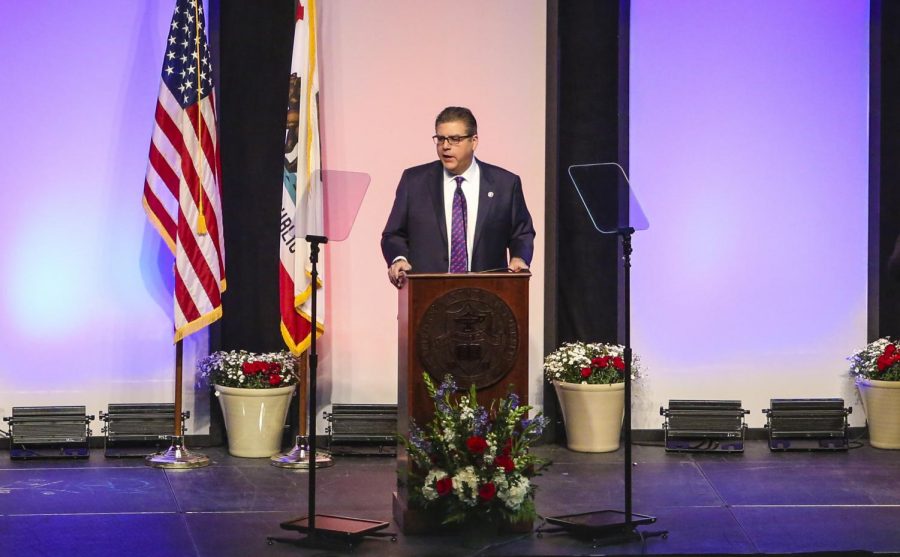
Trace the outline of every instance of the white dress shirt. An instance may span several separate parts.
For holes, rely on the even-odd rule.
[[[471,271],[472,255],[480,189],[480,171],[476,159],[473,158],[469,168],[460,175],[465,179],[461,185],[466,201],[466,221],[467,269]],[[448,262],[450,261],[452,244],[451,240],[452,224],[452,211],[453,199],[457,186],[455,177],[444,168],[444,185],[443,189],[448,251]]]

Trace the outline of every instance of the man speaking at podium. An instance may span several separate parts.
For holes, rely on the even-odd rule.
[[[447,107],[436,117],[434,141],[439,160],[404,170],[398,185],[395,200],[382,235],[381,246],[388,268],[389,280],[398,288],[404,287],[407,273],[460,273],[508,269],[515,272],[527,270],[532,258],[535,231],[525,202],[520,177],[501,168],[475,159],[474,154],[478,141],[476,118],[468,108]]]

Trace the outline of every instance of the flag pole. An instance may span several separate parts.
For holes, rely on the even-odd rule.
[[[165,468],[192,468],[209,465],[209,460],[205,455],[189,452],[184,445],[184,421],[190,415],[182,409],[183,338],[219,319],[222,315],[221,296],[225,289],[221,203],[221,191],[217,169],[219,161],[212,68],[210,64],[202,2],[194,0],[176,0],[165,49],[156,114],[166,116],[155,119],[142,201],[148,217],[175,257],[174,313],[175,345],[175,398],[171,446],[166,452],[146,456],[145,463],[150,466]],[[191,235],[194,239],[185,246],[183,240]]]
[[[307,411],[308,387],[308,364],[307,353],[304,352],[298,360],[294,370],[298,380],[297,392],[298,396],[298,434],[295,439],[295,445],[290,451],[272,456],[270,464],[279,468],[308,469],[310,465],[309,456],[309,442],[307,434],[308,415]],[[315,460],[315,468],[325,468],[333,465],[333,460],[330,454],[325,451],[317,450]]]
[[[149,455],[145,457],[145,464],[155,468],[178,469],[186,469],[203,467],[210,465],[210,459],[204,454],[188,451],[184,442],[184,433],[185,429],[183,422],[185,415],[182,410],[183,344],[183,339],[178,339],[175,344],[176,349],[175,362],[175,393],[173,434],[169,439],[171,443],[169,449],[163,452]]]
[[[308,223],[294,222],[304,220],[298,217],[298,207],[305,205],[301,200],[310,194],[310,179],[319,169],[318,113],[317,100],[318,92],[315,24],[316,18],[315,0],[295,2],[295,21],[294,52],[289,83],[282,200],[280,261],[285,278],[280,282],[282,333],[288,347],[295,353],[304,351],[308,339],[310,347],[314,347],[319,325],[316,319],[308,319],[300,309],[308,298],[315,302],[318,283],[314,277],[309,284],[309,298],[298,296],[296,289],[303,277],[304,261],[295,258],[295,248],[302,250],[307,239],[305,234],[298,235],[298,227],[305,228]],[[313,417],[306,413],[306,401],[316,394],[308,388],[308,369],[314,366],[303,355],[298,378],[299,423],[295,446],[290,452],[273,456],[271,464],[278,467],[293,468],[310,468],[310,451],[316,468],[331,466],[333,462],[328,452],[312,450],[307,425]],[[309,332],[302,323],[309,320]],[[314,306],[310,313],[316,315]],[[313,427],[311,435],[316,433]]]

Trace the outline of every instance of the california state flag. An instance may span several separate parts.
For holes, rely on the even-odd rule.
[[[318,81],[316,39],[316,13],[315,0],[300,0],[297,5],[294,41],[290,80],[285,147],[283,190],[280,231],[280,268],[279,275],[282,336],[289,349],[296,355],[306,350],[311,340],[311,295],[312,289],[309,256],[309,244],[304,240],[307,234],[323,235],[323,199],[320,172],[320,151],[318,105],[319,85]],[[317,319],[316,328],[318,336],[324,332],[324,258],[320,257],[316,268],[319,276],[316,313]]]

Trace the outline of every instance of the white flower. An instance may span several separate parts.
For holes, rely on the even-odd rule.
[[[529,480],[522,476],[516,475],[509,478],[504,489],[498,489],[497,497],[500,498],[509,509],[515,511],[521,506],[529,492],[530,484]]]
[[[474,420],[474,410],[469,406],[463,406],[460,411],[460,416],[461,420],[472,421]]]
[[[204,387],[214,384],[232,387],[251,388],[270,388],[276,386],[288,386],[296,382],[296,377],[293,373],[297,362],[296,358],[287,351],[258,354],[241,350],[237,351],[218,351],[210,354],[197,362],[198,377],[197,386]],[[242,366],[247,363],[254,363],[277,364],[277,366],[268,366],[258,373],[249,375],[244,373]],[[278,383],[273,385],[269,378],[280,378]]]
[[[456,474],[452,479],[453,491],[461,501],[470,506],[477,504],[477,494],[478,480],[473,466],[467,466]]]
[[[487,437],[487,448],[483,455],[484,462],[488,465],[492,464],[495,458],[497,450],[496,437],[492,431]]]
[[[445,428],[442,432],[442,439],[445,443],[449,444],[453,443],[455,436],[453,429],[449,428]]]
[[[433,469],[427,474],[422,490],[422,494],[425,499],[430,501],[435,499],[439,496],[434,486],[435,486],[436,482],[448,476],[447,473],[440,469]]]

